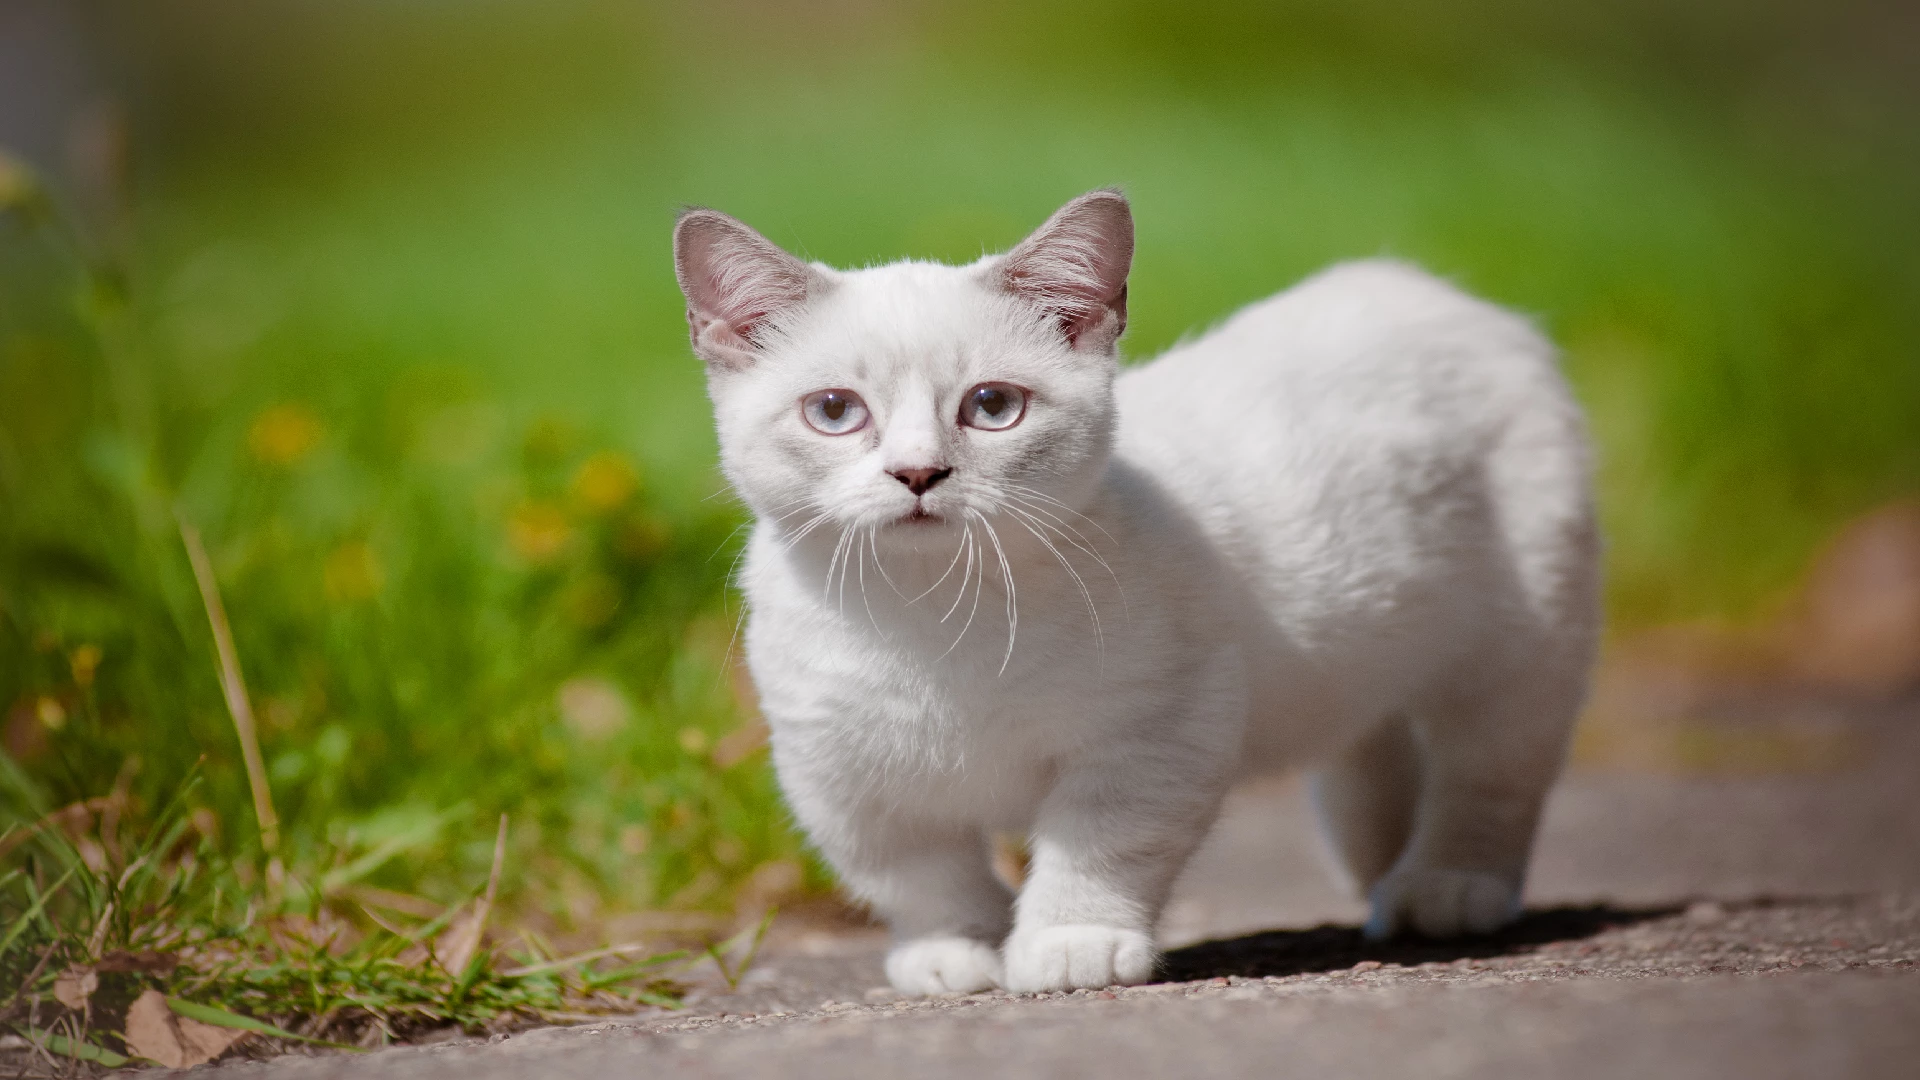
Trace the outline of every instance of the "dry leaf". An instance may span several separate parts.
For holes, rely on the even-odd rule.
[[[712,759],[718,768],[727,769],[743,761],[768,744],[770,731],[764,719],[756,717],[717,741],[712,750]]]
[[[187,1068],[214,1060],[249,1032],[206,1024],[189,1018],[176,1016],[168,1006],[164,995],[155,990],[147,990],[134,1001],[127,1014],[125,1040],[130,1053],[171,1068]]]
[[[69,968],[56,978],[53,990],[54,997],[64,1006],[75,1011],[82,1011],[86,1009],[88,1001],[99,985],[98,974],[91,968]]]
[[[183,1044],[190,1051],[186,1064],[191,1065],[213,1060],[218,1057],[234,1044],[248,1035],[247,1031],[208,1024],[186,1017],[175,1016],[175,1021]]]
[[[126,1020],[125,1041],[131,1053],[171,1068],[185,1068],[188,1063],[188,1055],[174,1022],[174,1015],[166,1005],[164,995],[154,990],[146,990],[130,1006]]]
[[[449,927],[437,940],[434,951],[442,967],[448,974],[458,977],[464,970],[479,946],[487,913],[484,898],[454,918]]]
[[[494,902],[500,878],[507,834],[507,816],[502,814],[498,828],[491,872],[485,893],[474,902],[473,907],[455,918],[448,929],[437,941],[435,951],[445,971],[456,978],[460,977],[483,944],[487,920]]]
[[[171,972],[178,965],[178,957],[176,953],[153,951],[130,952],[122,950],[113,950],[105,954],[94,966],[96,970],[107,972],[144,972],[160,974]]]

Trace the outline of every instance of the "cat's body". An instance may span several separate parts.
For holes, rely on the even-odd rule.
[[[1374,902],[1373,933],[1491,930],[1515,913],[1534,826],[1582,696],[1597,625],[1597,554],[1582,424],[1543,340],[1521,321],[1401,264],[1344,265],[1244,311],[1210,334],[1115,378],[1132,228],[1123,200],[1099,192],[1074,202],[1016,252],[966,268],[906,263],[849,273],[802,266],[719,214],[681,225],[680,261],[697,347],[708,360],[728,473],[759,516],[741,579],[752,612],[746,640],[784,791],[815,844],[896,933],[888,974],[902,990],[1045,989],[1140,981],[1151,973],[1153,927],[1173,879],[1210,824],[1227,783],[1246,769],[1311,767],[1333,849]],[[1033,862],[1017,901],[988,869],[992,832],[1029,835]],[[827,389],[859,402],[861,427],[831,434],[785,416]],[[1017,388],[1025,411],[1005,422],[968,409],[965,394]]]

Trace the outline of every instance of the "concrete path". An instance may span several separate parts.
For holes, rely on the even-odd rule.
[[[883,986],[878,931],[791,929],[737,990],[699,994],[689,1009],[479,1042],[459,1040],[356,1057],[285,1058],[218,1069],[285,1080],[308,1077],[844,1077],[1395,1076],[1920,1077],[1920,699],[1899,705],[1848,712],[1844,765],[1819,774],[1668,775],[1575,769],[1553,799],[1540,841],[1527,918],[1494,939],[1367,947],[1354,928],[1362,909],[1333,886],[1322,864],[1298,783],[1269,781],[1244,787],[1183,879],[1163,925],[1168,982],[1118,991],[900,1001]]]

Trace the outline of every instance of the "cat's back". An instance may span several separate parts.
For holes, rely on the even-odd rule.
[[[1587,557],[1580,547],[1589,531],[1584,427],[1549,344],[1527,321],[1403,262],[1373,260],[1339,265],[1237,313],[1214,330],[1119,378],[1119,456],[1146,472],[1191,515],[1245,579],[1254,599],[1311,652],[1337,641],[1369,641],[1384,658],[1386,641],[1441,638],[1507,577],[1546,578]]]
[[[1307,444],[1321,433],[1368,434],[1382,447],[1417,448],[1423,458],[1471,455],[1511,412],[1564,396],[1551,347],[1526,321],[1403,261],[1376,259],[1339,264],[1271,297],[1246,306],[1210,332],[1122,375],[1118,384],[1122,446],[1152,462],[1191,456],[1216,460],[1226,454],[1274,465],[1276,453],[1308,452],[1324,461],[1332,446]],[[1336,441],[1362,449],[1350,436]]]

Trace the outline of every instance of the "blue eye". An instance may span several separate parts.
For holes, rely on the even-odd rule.
[[[979,429],[994,431],[1005,430],[1014,426],[1023,418],[1027,402],[1027,391],[1012,384],[1001,382],[989,382],[972,387],[961,401],[960,420],[965,425]]]
[[[841,435],[853,433],[865,426],[870,413],[860,397],[852,391],[843,389],[827,389],[813,392],[802,399],[801,405],[803,418],[814,430],[827,435]]]

